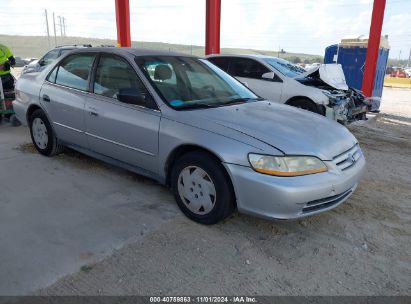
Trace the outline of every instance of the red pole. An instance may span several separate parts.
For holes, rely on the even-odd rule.
[[[206,55],[213,54],[220,54],[220,30],[221,8],[221,0],[206,0],[206,32],[205,53]]]
[[[117,47],[131,47],[130,23],[130,17],[129,0],[115,0],[116,15],[117,31]]]
[[[383,22],[386,0],[374,0],[371,24],[366,58],[364,72],[362,87],[363,94],[368,97],[371,97],[374,83],[377,62]]]

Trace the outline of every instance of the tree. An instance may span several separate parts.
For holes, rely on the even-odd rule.
[[[298,64],[296,63],[301,63],[301,61],[300,57],[296,56],[292,56],[287,59],[293,63]]]

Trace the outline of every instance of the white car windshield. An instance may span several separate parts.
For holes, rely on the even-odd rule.
[[[302,68],[291,63],[290,62],[283,59],[277,58],[262,58],[263,60],[274,68],[282,74],[288,77],[292,77],[293,78],[305,72],[306,71]]]
[[[194,57],[164,56],[136,57],[136,62],[166,103],[175,109],[200,108],[215,107],[258,100],[260,98],[254,94],[241,83],[218,68],[211,63],[205,60],[198,59]]]

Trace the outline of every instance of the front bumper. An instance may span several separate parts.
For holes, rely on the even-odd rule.
[[[347,123],[359,120],[364,120],[366,116],[368,110],[367,105],[363,104],[364,105],[357,105],[339,104],[341,105],[329,106],[325,106],[325,116],[342,123]]]
[[[279,177],[267,175],[259,173],[248,167],[230,164],[224,164],[232,179],[237,201],[237,205],[239,212],[250,214],[269,219],[293,219],[308,216],[329,210],[339,205],[349,198],[356,188],[365,168],[365,159],[361,152],[361,155],[354,165],[343,171],[338,168],[332,161],[325,162],[329,168],[329,171],[323,173],[294,177]]]

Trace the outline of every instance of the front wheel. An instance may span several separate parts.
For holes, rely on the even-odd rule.
[[[292,106],[309,111],[315,113],[323,115],[316,104],[310,100],[306,99],[297,99],[286,103],[291,106]]]
[[[214,224],[226,218],[233,212],[235,205],[235,197],[229,177],[221,163],[211,157],[207,153],[201,152],[192,152],[182,156],[176,163],[173,169],[171,180],[172,187],[177,204],[185,215],[196,222],[209,225]]]
[[[30,132],[33,143],[38,152],[46,156],[53,156],[63,151],[64,146],[60,145],[56,137],[48,119],[44,112],[39,109],[34,111],[30,117]]]

